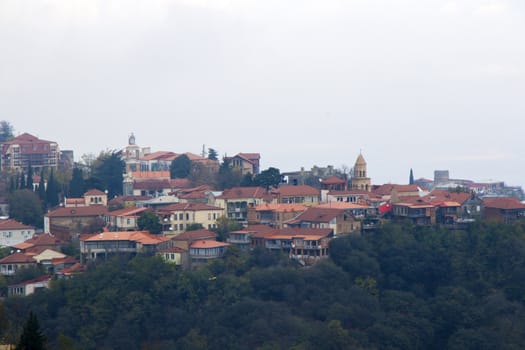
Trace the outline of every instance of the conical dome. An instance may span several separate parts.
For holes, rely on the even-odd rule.
[[[355,165],[358,166],[362,166],[367,164],[364,158],[361,153],[360,153],[358,157],[357,158]]]

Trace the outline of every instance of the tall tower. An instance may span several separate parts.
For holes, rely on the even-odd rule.
[[[354,190],[358,190],[371,191],[371,179],[367,175],[367,164],[364,158],[361,153],[360,153],[356,160],[353,170],[351,181],[351,188]]]

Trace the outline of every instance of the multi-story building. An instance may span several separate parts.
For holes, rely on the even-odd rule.
[[[216,197],[215,204],[220,207],[226,209],[226,214],[229,219],[233,219],[244,224],[247,224],[248,208],[271,202],[273,198],[263,187],[235,187],[224,191],[220,196]]]
[[[24,133],[9,141],[0,144],[0,170],[5,170],[26,171],[31,166],[35,174],[44,168],[51,168],[55,169],[59,166],[60,152],[57,142],[52,141],[48,141],[40,139],[28,133]]]
[[[35,227],[25,225],[15,220],[11,219],[5,220],[0,220],[0,247],[9,246],[13,246],[17,244],[21,243],[33,237],[35,233]]]
[[[282,186],[271,192],[275,197],[275,201],[278,203],[290,203],[308,205],[316,205],[320,203],[321,197],[321,192],[319,189],[306,185],[299,185],[295,186],[291,185]]]
[[[200,203],[176,203],[158,210],[157,213],[160,216],[163,227],[163,231],[167,233],[174,234],[180,233],[187,230],[188,226],[196,224],[201,224],[206,229],[212,229],[217,227],[216,221],[220,217],[224,215],[224,209],[222,208]]]

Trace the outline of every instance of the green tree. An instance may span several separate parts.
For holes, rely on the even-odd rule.
[[[9,207],[9,215],[10,217],[27,225],[32,225],[38,227],[43,227],[43,217],[42,206],[37,194],[29,190],[25,189],[26,190],[18,190],[9,195],[8,199]]]
[[[410,169],[409,182],[410,185],[413,185],[414,183],[414,178],[413,169]]]
[[[218,160],[218,154],[216,150],[212,148],[208,148],[208,159],[213,160]]]
[[[38,190],[38,195],[41,201],[44,202],[45,202],[46,198],[46,187],[43,170],[41,170],[40,174],[40,178]]]
[[[217,227],[211,230],[216,233],[217,233],[218,237],[217,237],[219,241],[221,241],[225,242],[229,236],[230,232],[242,229],[242,224],[234,220],[230,219],[225,216],[222,216],[217,219]]]
[[[23,330],[18,343],[15,350],[42,350],[46,349],[46,338],[40,329],[40,326],[37,318],[35,314],[31,310],[27,321],[23,328]]]
[[[267,190],[270,186],[277,187],[278,187],[281,182],[281,177],[280,170],[276,168],[272,167],[269,168],[263,171],[255,177],[255,184],[258,186],[265,187]]]
[[[246,173],[242,178],[241,183],[240,181],[240,186],[245,187],[254,187],[258,186],[254,179],[253,175],[250,173]]]
[[[186,154],[182,154],[173,160],[170,166],[170,176],[172,179],[179,178],[187,178],[191,171],[192,163],[188,156]]]
[[[79,168],[74,168],[72,173],[72,177],[70,182],[69,185],[69,191],[68,196],[72,198],[80,198],[85,192],[85,186],[84,182],[83,173],[81,169]]]
[[[113,151],[108,151],[106,152],[102,152],[97,159],[93,162],[91,180],[88,182],[94,185],[89,188],[96,188],[102,191],[108,190],[108,198],[110,199],[122,194],[123,175],[125,171],[125,164],[121,157],[121,152]]]
[[[29,166],[27,176],[26,184],[26,188],[32,191],[33,191],[33,176],[34,174],[32,166]]]
[[[241,182],[242,178],[242,174],[239,170],[231,168],[229,161],[224,159],[220,166],[217,176],[217,184],[218,188],[222,190],[239,186]]]
[[[46,191],[46,203],[48,208],[57,206],[59,203],[59,187],[57,182],[55,178],[54,171],[52,168],[51,170],[48,181]]]
[[[203,225],[200,223],[191,223],[186,226],[186,231],[193,231],[197,230],[204,229]]]
[[[19,183],[18,189],[25,189],[27,188],[26,183],[26,178],[24,173],[22,171],[19,177],[20,182]]]
[[[158,234],[162,232],[162,226],[160,222],[160,218],[154,213],[150,211],[146,211],[142,213],[141,214],[137,222],[138,227],[142,230],[146,230],[153,234]]]
[[[14,130],[13,126],[7,121],[3,120],[1,121],[0,122],[0,142],[5,142],[11,140],[14,136]]]

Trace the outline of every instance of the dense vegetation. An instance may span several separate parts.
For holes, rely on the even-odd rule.
[[[409,226],[387,225],[379,232],[370,235],[341,237],[332,241],[330,259],[312,267],[302,268],[284,256],[257,251],[244,255],[233,249],[226,258],[196,271],[181,271],[153,257],[137,257],[131,260],[116,260],[93,267],[88,272],[69,281],[56,281],[52,290],[38,293],[31,298],[6,300],[4,313],[9,317],[9,327],[3,334],[19,334],[30,310],[34,311],[52,348],[59,349],[261,349],[525,349],[525,223],[514,225],[479,224],[466,231],[453,231]]]

